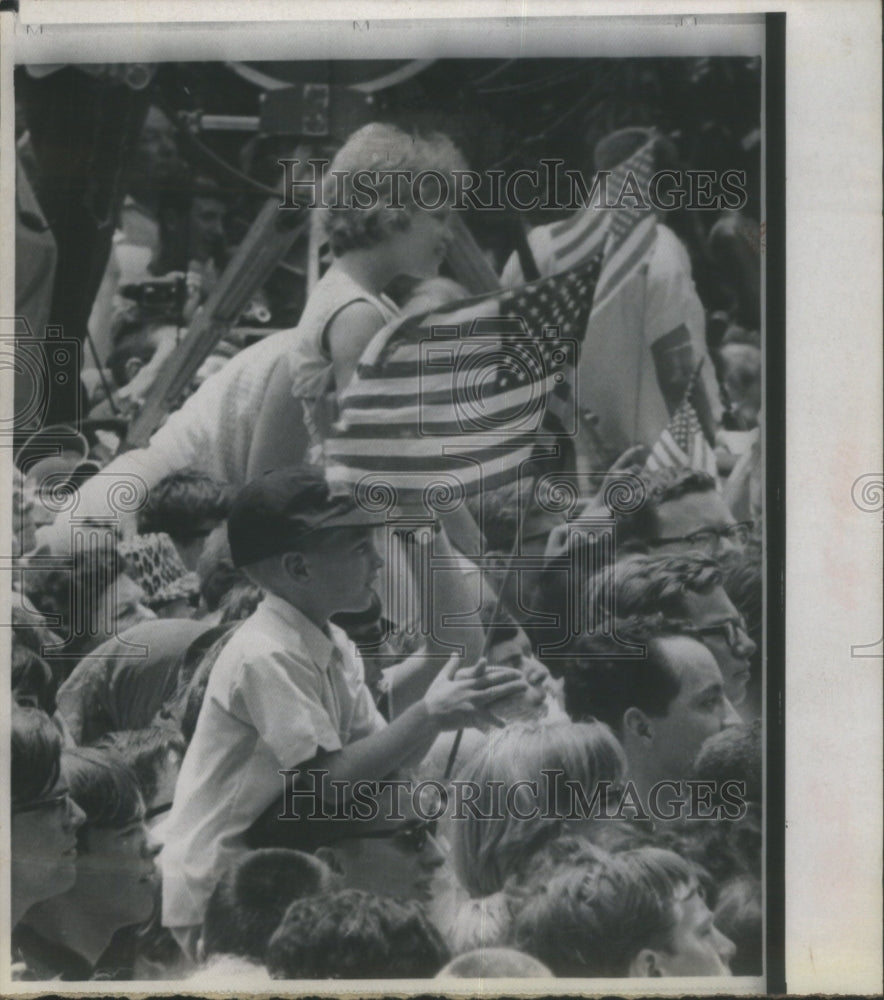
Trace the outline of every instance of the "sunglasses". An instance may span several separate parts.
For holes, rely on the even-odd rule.
[[[419,854],[428,844],[430,837],[435,836],[437,827],[437,821],[410,821],[397,828],[381,830],[369,831],[347,835],[346,839],[396,839],[409,850]]]

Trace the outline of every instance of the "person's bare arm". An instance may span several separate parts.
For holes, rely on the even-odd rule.
[[[281,356],[274,367],[262,400],[251,443],[246,476],[247,481],[268,470],[302,462],[308,446],[308,437],[303,417],[302,403],[292,395],[292,382],[287,357]]]
[[[433,556],[455,558],[455,553],[442,525],[432,538],[423,532],[416,533],[413,544],[400,547],[394,550],[398,564],[396,570],[413,586],[431,580],[432,592],[429,607],[431,621],[421,623],[428,638],[423,649],[394,665],[386,672],[391,715],[395,717],[423,697],[434,678],[438,675],[453,647],[462,647],[463,663],[471,666],[478,661],[484,647],[484,631],[477,605],[480,599],[478,587],[483,586],[485,601],[492,600],[493,596],[487,581],[472,581],[465,572],[454,566],[445,571],[428,575],[419,567]],[[415,603],[422,609],[429,603],[422,598]],[[457,624],[445,624],[457,615],[460,620]]]
[[[384,318],[377,308],[367,301],[356,301],[342,308],[331,321],[326,331],[327,345],[333,368],[336,391],[341,393],[350,382],[356,370],[359,360],[372,338],[384,324]]]
[[[519,670],[507,667],[487,668],[483,661],[473,667],[458,669],[460,658],[452,657],[431,684],[424,697],[410,707],[383,729],[332,752],[321,751],[301,770],[325,770],[330,781],[354,782],[362,779],[379,780],[396,771],[403,763],[423,755],[440,732],[472,725],[480,718],[487,720],[493,704],[500,699],[524,691],[527,685]]]

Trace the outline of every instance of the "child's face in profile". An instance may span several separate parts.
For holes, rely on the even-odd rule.
[[[316,547],[303,554],[310,576],[311,590],[318,596],[322,596],[325,605],[337,611],[361,611],[370,606],[379,580],[379,572],[385,563],[379,552],[375,529],[368,527],[335,528],[327,532],[328,538],[322,539]]]
[[[390,248],[394,252],[399,263],[400,273],[417,278],[428,278],[436,276],[450,246],[452,237],[449,227],[449,211],[445,208],[429,211],[416,208],[408,212],[409,226],[403,230],[395,232],[389,239]]]

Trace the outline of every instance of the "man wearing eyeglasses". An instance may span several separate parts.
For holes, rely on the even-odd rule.
[[[716,490],[714,480],[704,473],[688,470],[665,470],[646,477],[650,509],[649,531],[645,539],[646,546],[653,552],[680,553],[697,552],[719,558],[742,551],[754,527],[751,521],[737,522],[721,496]]]
[[[633,553],[703,554],[722,560],[738,556],[743,550],[753,532],[754,524],[750,521],[737,521],[716,488],[715,480],[706,473],[690,469],[665,468],[654,472],[644,471],[639,474],[645,491],[645,501],[635,510],[625,514],[615,513],[617,536],[618,556]],[[545,555],[549,559],[566,554],[567,547],[581,537],[570,532],[568,524],[564,523],[550,532]],[[588,504],[581,514],[611,515],[602,492]]]
[[[670,618],[685,620],[694,625],[694,632],[713,655],[721,671],[727,698],[735,707],[743,703],[751,673],[750,662],[758,647],[747,632],[746,623],[723,587],[723,578],[717,562],[710,557],[698,554],[630,556],[621,560],[591,581],[589,591],[601,611],[600,602],[613,595],[617,614],[621,616],[647,616],[661,613]]]

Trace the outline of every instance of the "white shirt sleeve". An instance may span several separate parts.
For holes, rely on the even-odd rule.
[[[281,767],[292,768],[314,757],[320,747],[329,752],[341,749],[342,744],[338,729],[322,701],[322,677],[313,665],[274,650],[266,656],[243,665],[238,673],[230,695],[231,710],[255,727],[262,741],[273,753]]]

